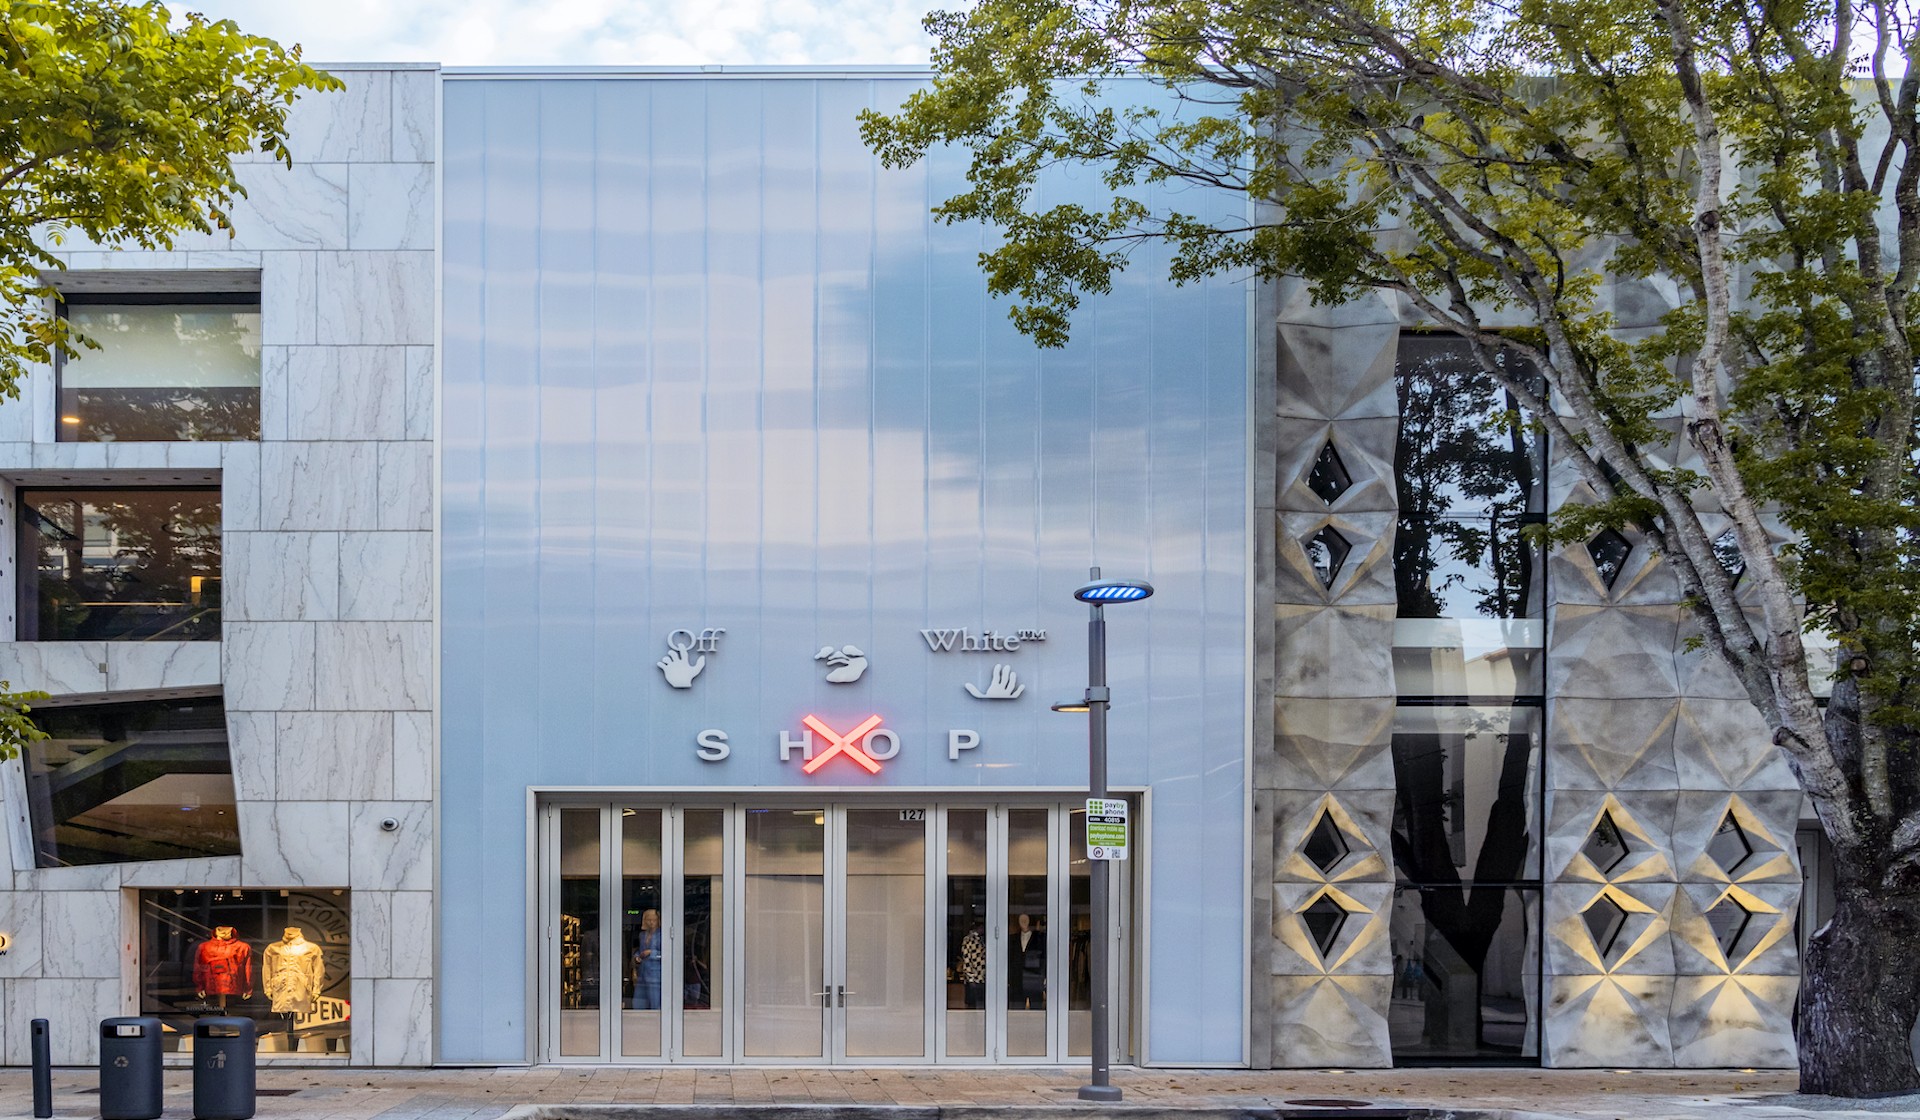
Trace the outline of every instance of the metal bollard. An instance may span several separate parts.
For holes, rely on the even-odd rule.
[[[50,1025],[48,1019],[38,1018],[31,1021],[33,1116],[38,1120],[45,1120],[53,1116],[52,1101],[50,1048]]]
[[[193,1114],[196,1120],[248,1120],[254,1115],[256,1102],[256,1027],[251,1019],[240,1017],[205,1017],[196,1020],[193,1029]]]
[[[157,1017],[117,1017],[102,1020],[100,1026],[100,1113],[102,1120],[157,1120],[163,1110],[161,1023]]]

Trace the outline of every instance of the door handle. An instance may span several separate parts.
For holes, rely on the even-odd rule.
[[[844,985],[838,986],[838,1005],[843,1008],[847,1006],[847,998],[849,994],[854,994],[848,992]]]

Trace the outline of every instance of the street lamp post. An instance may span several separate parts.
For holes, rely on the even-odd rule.
[[[1152,596],[1153,588],[1143,581],[1102,580],[1099,567],[1089,569],[1090,582],[1075,591],[1075,599],[1089,604],[1088,651],[1089,683],[1085,695],[1089,732],[1089,799],[1107,799],[1107,722],[1110,694],[1106,680],[1106,645],[1103,606],[1108,603],[1136,602]],[[1089,961],[1092,987],[1090,1015],[1091,1083],[1078,1089],[1079,1100],[1118,1102],[1123,1092],[1110,1083],[1110,986],[1109,982],[1110,914],[1110,860],[1090,860],[1091,951]]]

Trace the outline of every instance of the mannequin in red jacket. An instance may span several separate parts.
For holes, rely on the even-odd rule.
[[[218,1008],[226,1010],[228,996],[239,995],[242,999],[250,998],[253,984],[253,952],[248,944],[236,938],[234,926],[215,927],[214,937],[201,943],[196,950],[193,969],[194,984],[199,997],[203,1000],[213,997]]]

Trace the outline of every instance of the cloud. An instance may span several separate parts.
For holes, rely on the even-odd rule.
[[[672,0],[568,0],[564,3],[538,3],[531,0],[324,0],[188,0],[175,6],[234,21],[245,30],[303,46],[306,59],[319,62],[378,61],[424,61],[456,66],[497,65],[926,64],[930,42],[920,27],[924,0],[720,0],[706,5]]]

